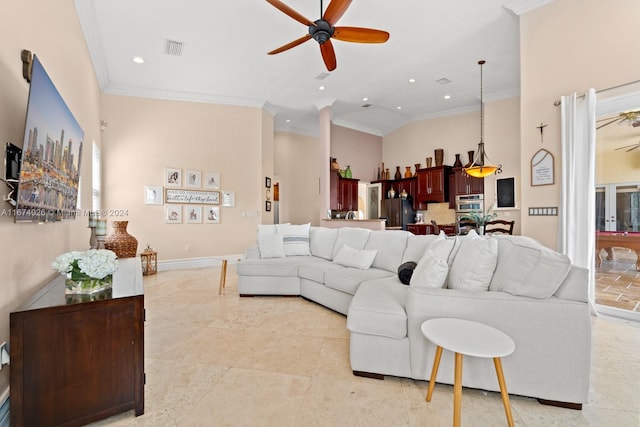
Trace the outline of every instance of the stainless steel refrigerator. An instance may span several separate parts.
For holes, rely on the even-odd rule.
[[[415,212],[412,205],[412,200],[408,199],[395,198],[393,199],[382,199],[382,213],[381,217],[386,220],[386,229],[399,229],[406,230],[409,223],[413,223],[415,219]]]

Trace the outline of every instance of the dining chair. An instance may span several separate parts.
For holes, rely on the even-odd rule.
[[[485,234],[505,234],[512,235],[515,221],[500,220],[494,220],[490,221],[485,224]]]

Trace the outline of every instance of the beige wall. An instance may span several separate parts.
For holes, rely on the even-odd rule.
[[[377,169],[382,160],[382,137],[377,136],[335,125],[331,125],[331,157],[336,158],[341,168],[345,168],[348,164],[352,172],[352,176],[364,182],[370,182],[377,179]]]
[[[521,142],[522,146],[521,167],[523,174],[522,196],[524,213],[529,207],[542,206],[559,206],[561,158],[560,151],[560,109],[553,105],[554,101],[573,92],[583,93],[590,88],[599,90],[637,80],[640,67],[640,55],[632,54],[638,50],[624,42],[635,39],[640,12],[640,3],[636,0],[618,0],[612,3],[599,0],[557,0],[520,17],[521,74]],[[556,185],[531,188],[528,172],[531,156],[542,147],[552,152],[556,161]],[[530,217],[523,215],[523,234],[530,235],[553,249],[557,246],[558,217]],[[544,143],[540,143],[540,134],[536,128],[541,122],[546,123]]]
[[[267,164],[273,150],[269,142],[263,152],[262,139],[264,135],[263,120],[271,120],[261,109],[110,95],[104,95],[102,99],[102,115],[109,124],[103,135],[103,210],[121,209],[128,210],[129,232],[136,237],[141,245],[149,244],[157,250],[160,261],[228,254],[241,254],[249,246],[255,243],[256,226],[264,212],[264,174],[260,165]],[[198,170],[204,172],[220,172],[222,190],[235,192],[236,207],[221,207],[221,224],[187,224],[183,216],[183,224],[164,224],[164,206],[143,204],[143,190],[145,185],[163,185],[165,167]]]
[[[81,167],[82,195],[82,208],[90,209],[91,197],[91,140],[100,141],[99,89],[72,1],[23,0],[18,2],[6,2],[0,15],[0,38],[4,41],[0,45],[0,136],[2,143],[9,142],[22,146],[29,84],[22,78],[21,49],[27,49],[37,54],[55,85],[85,132],[83,156]],[[2,274],[2,286],[0,302],[0,341],[9,341],[9,313],[27,299],[40,287],[56,275],[50,266],[57,255],[72,249],[88,249],[89,234],[84,220],[37,225],[33,224],[15,224],[10,213],[11,205],[1,201],[0,218],[0,270]],[[0,394],[9,386],[9,370],[5,367],[0,373]],[[2,183],[0,195],[4,198],[8,192]]]

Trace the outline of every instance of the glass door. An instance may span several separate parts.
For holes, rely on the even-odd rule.
[[[614,184],[600,185],[596,186],[596,230],[601,231],[624,232],[635,232],[640,231],[640,183],[632,183],[628,184]]]

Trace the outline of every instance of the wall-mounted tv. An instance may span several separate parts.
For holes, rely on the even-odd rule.
[[[77,212],[77,201],[84,132],[60,95],[38,58],[34,55],[33,60],[31,81],[27,106],[26,121],[15,218],[16,222],[24,221],[47,222],[75,219]]]

